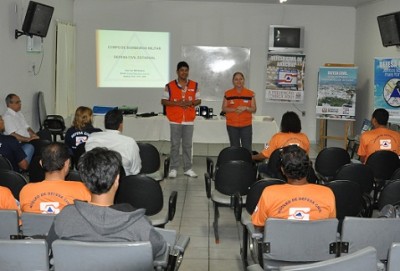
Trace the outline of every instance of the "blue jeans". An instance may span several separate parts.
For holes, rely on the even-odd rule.
[[[21,148],[22,148],[26,155],[26,159],[29,164],[30,164],[31,161],[34,154],[34,152],[35,150],[33,145],[28,143],[23,143],[22,145],[21,143]]]

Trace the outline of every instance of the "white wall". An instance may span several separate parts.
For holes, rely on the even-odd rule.
[[[39,2],[55,7],[52,21],[47,36],[44,40],[44,54],[43,63],[39,74],[34,76],[30,69],[34,63],[37,70],[41,62],[42,54],[38,53],[26,53],[26,36],[23,36],[16,40],[14,37],[15,28],[21,30],[23,21],[29,1],[25,0],[12,1],[10,0],[2,0],[0,3],[0,32],[1,36],[0,47],[0,114],[4,112],[6,107],[4,101],[4,99],[8,93],[16,93],[22,98],[22,110],[33,129],[38,129],[38,125],[34,99],[35,93],[42,90],[45,94],[45,101],[48,114],[54,113],[54,91],[55,35],[55,20],[60,19],[66,21],[72,21],[73,0],[52,1],[46,0],[40,0]]]
[[[276,24],[305,26],[305,39],[306,69],[305,85],[306,91],[304,104],[297,106],[306,112],[306,116],[302,117],[303,129],[308,135],[311,141],[316,142],[317,125],[315,110],[318,68],[325,63],[354,63],[355,27],[356,9],[344,7],[307,6],[206,2],[189,2],[158,0],[75,0],[74,9],[74,20],[77,26],[77,104],[90,106],[97,105],[138,105],[141,112],[161,111],[160,100],[163,89],[96,89],[95,68],[95,30],[99,28],[147,31],[171,31],[171,79],[175,78],[176,63],[181,60],[180,49],[182,45],[192,45],[246,47],[251,49],[250,75],[247,76],[247,86],[256,92],[258,110],[257,114],[274,116],[279,124],[282,114],[288,110],[297,111],[291,104],[273,104],[264,102],[265,63],[268,44],[268,25]],[[215,112],[220,112],[220,102],[205,102],[204,104],[213,107]]]
[[[359,82],[357,98],[356,113],[358,117],[357,126],[357,131],[360,131],[363,118],[370,118],[374,108],[374,57],[395,57],[400,58],[400,49],[393,47],[383,47],[380,36],[377,21],[377,16],[393,12],[400,11],[400,0],[384,0],[376,2],[373,4],[362,6],[357,10],[356,31],[355,63],[360,67]]]

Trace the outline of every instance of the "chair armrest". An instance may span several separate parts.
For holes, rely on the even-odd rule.
[[[210,177],[209,173],[205,173],[204,175],[205,179],[205,186],[207,198],[210,199],[211,197],[211,175]]]
[[[210,157],[206,157],[206,169],[207,173],[211,176],[209,177],[213,177],[214,173],[214,162]]]
[[[161,234],[170,247],[174,247],[175,244],[177,239],[177,232],[174,230],[161,228],[155,227],[154,228],[157,232]]]
[[[179,234],[176,242],[174,248],[178,250],[183,254],[188,245],[190,241],[190,237],[188,236]]]
[[[170,161],[170,157],[169,157],[165,159],[164,162],[164,172],[163,170],[164,175],[163,178],[167,178],[169,173]]]
[[[251,265],[247,267],[247,271],[263,271],[264,269],[258,264],[253,264],[255,265]]]
[[[157,256],[153,261],[153,265],[155,270],[166,270],[168,265],[170,252],[171,252],[171,247],[168,245],[166,250],[164,254]]]
[[[173,220],[176,210],[177,199],[178,193],[177,191],[172,191],[172,192],[169,198],[168,213],[168,220],[171,221]]]
[[[236,220],[237,221],[241,221],[242,210],[243,206],[243,200],[240,194],[239,193],[235,193],[233,197],[234,197],[233,202],[234,213]]]
[[[373,201],[372,197],[368,194],[367,193],[363,193],[362,198],[362,203],[363,209],[361,213],[362,217],[372,217],[373,207]]]
[[[256,229],[252,223],[249,223],[245,225],[247,230],[248,231],[250,236],[254,239],[259,240],[263,239],[263,232],[261,232],[257,229]]]

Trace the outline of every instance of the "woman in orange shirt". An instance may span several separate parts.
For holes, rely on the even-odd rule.
[[[226,113],[227,130],[231,146],[241,146],[247,148],[251,153],[252,149],[252,113],[256,113],[256,104],[254,92],[244,87],[245,78],[242,72],[235,72],[232,80],[234,88],[226,91],[224,97],[222,107],[222,111]]]

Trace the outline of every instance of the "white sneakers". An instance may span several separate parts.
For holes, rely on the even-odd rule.
[[[186,171],[185,170],[184,175],[188,176],[192,178],[196,178],[199,176],[191,169],[190,169]],[[176,178],[177,176],[177,170],[173,169],[169,172],[168,177],[169,178]]]
[[[184,175],[194,178],[196,178],[199,176],[191,169],[190,169],[186,171],[185,170]]]
[[[173,169],[169,172],[168,177],[169,178],[176,178],[177,176],[177,170]]]

